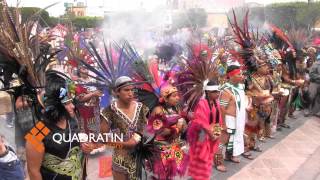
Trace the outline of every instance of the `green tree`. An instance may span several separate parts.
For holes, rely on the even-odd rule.
[[[48,12],[40,8],[34,7],[21,7],[19,9],[21,13],[21,21],[24,22],[29,19],[32,18],[37,18],[42,26],[49,26],[51,23],[51,19]],[[16,8],[14,7],[10,7],[9,10],[10,10],[13,17],[15,17],[16,14],[16,12],[15,14]],[[14,18],[14,19],[15,20],[17,18]],[[36,14],[38,15],[35,15]]]
[[[73,26],[74,26],[78,29],[85,28],[93,28],[98,26],[102,24],[104,18],[100,17],[90,17],[87,16],[83,17],[76,17],[73,19],[71,19]]]
[[[50,27],[54,27],[55,26],[59,23],[63,22],[63,20],[59,17],[50,17],[49,23],[48,23]]]
[[[25,21],[35,14],[39,12],[40,12],[39,17],[39,21],[42,26],[49,26],[51,24],[50,19],[51,21],[49,14],[46,10],[42,10],[41,8],[33,7],[21,7],[20,9],[23,23]]]
[[[307,4],[302,8],[298,11],[296,18],[297,21],[299,26],[305,27],[309,29],[312,28],[320,17],[320,13],[319,9],[320,7],[320,3],[313,3],[309,2],[311,3]]]
[[[265,22],[271,23],[283,29],[300,28],[310,29],[315,25],[316,21],[320,19],[320,2],[312,2],[308,3],[302,2],[295,2],[293,3],[278,3],[269,5],[265,7],[256,7],[250,8],[250,12],[249,19],[252,25],[256,25],[261,26]],[[245,10],[242,8],[235,9],[237,16],[238,21],[243,20]],[[228,14],[228,17],[233,21],[231,10]]]
[[[296,26],[297,24],[296,17],[297,13],[297,9],[296,5],[292,4],[275,4],[273,5],[267,6],[265,10],[265,15],[267,22],[274,24],[283,29],[290,29]]]

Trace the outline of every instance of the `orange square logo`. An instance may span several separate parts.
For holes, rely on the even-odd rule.
[[[46,135],[47,135],[51,132],[50,131],[40,120],[35,126],[35,127],[32,128],[29,133],[25,135],[25,138],[27,142],[31,143],[38,152],[42,152],[44,151],[44,147],[42,143],[42,142]]]

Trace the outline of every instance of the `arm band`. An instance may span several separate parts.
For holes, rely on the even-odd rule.
[[[133,135],[134,140],[138,143],[141,141],[141,136],[139,134],[135,133]]]
[[[220,100],[220,105],[223,106],[227,107],[229,103],[228,101]]]

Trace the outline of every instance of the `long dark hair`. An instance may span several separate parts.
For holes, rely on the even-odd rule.
[[[293,56],[293,52],[291,51],[287,53],[284,58],[284,63],[288,65],[289,71],[289,75],[291,79],[294,79],[296,75],[297,68],[296,67],[296,58]]]
[[[47,83],[45,89],[44,102],[45,106],[45,110],[44,115],[45,121],[55,124],[62,118],[65,117],[66,119],[70,119],[70,116],[61,101],[64,97],[59,97],[61,88],[66,88],[66,80],[58,75],[51,74],[46,76],[46,81]]]

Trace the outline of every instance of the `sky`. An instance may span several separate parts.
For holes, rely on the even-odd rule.
[[[87,1],[88,11],[87,10],[88,15],[95,16],[102,15],[104,10],[121,11],[133,10],[138,9],[142,7],[147,10],[152,10],[156,8],[160,5],[165,4],[166,0],[20,0],[20,6],[31,7],[36,7],[43,8],[53,3],[60,2],[60,3],[48,9],[47,10],[51,16],[58,16],[64,14],[65,9],[63,4],[66,2],[72,3],[70,2],[83,2]],[[267,4],[278,2],[287,2],[298,1],[296,0],[245,0],[245,2],[254,2],[266,5]],[[7,0],[9,6],[16,6],[17,0]],[[306,0],[299,0],[302,1],[308,1]],[[212,0],[210,1],[214,1],[216,0]],[[232,1],[238,1],[234,0]],[[218,0],[217,1],[222,1]]]

